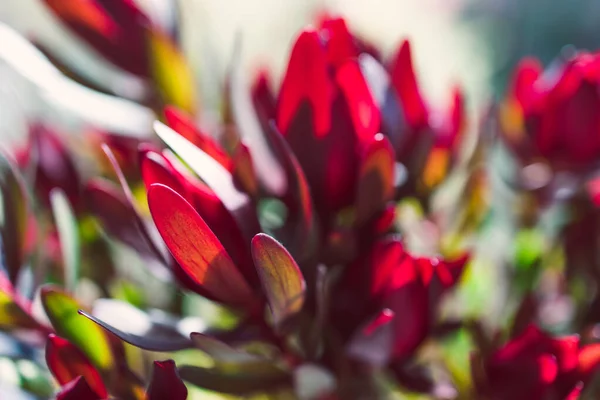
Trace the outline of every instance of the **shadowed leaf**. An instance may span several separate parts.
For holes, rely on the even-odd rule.
[[[312,199],[309,185],[305,175],[297,159],[286,140],[279,132],[274,124],[271,124],[270,129],[267,130],[266,135],[277,156],[281,159],[282,165],[286,173],[288,184],[288,194],[285,199],[287,205],[290,209],[290,215],[283,228],[284,242],[294,256],[300,261],[310,256],[312,252],[313,242],[317,233]]]
[[[255,265],[262,284],[263,291],[267,298],[274,320],[275,324],[279,324],[291,316],[300,311],[304,303],[306,284],[299,268],[294,259],[282,245],[270,236],[261,233],[255,236],[252,241],[252,253]]]
[[[167,360],[165,361],[155,361],[153,364],[153,372],[147,392],[147,400],[161,400],[165,399],[176,400],[184,400],[188,397],[188,392],[186,387],[179,376],[174,360]]]
[[[96,394],[91,388],[83,376],[80,376],[68,383],[67,383],[57,395],[55,400],[104,400]]]

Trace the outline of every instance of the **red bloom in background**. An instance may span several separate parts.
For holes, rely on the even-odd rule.
[[[581,345],[578,335],[554,338],[532,325],[527,328],[519,335],[491,354],[483,358],[475,357],[473,362],[474,374],[478,388],[481,393],[495,400],[514,400],[577,399],[584,386],[589,380],[600,362],[600,348],[598,344]]]
[[[556,169],[588,169],[600,159],[600,57],[596,54],[580,52],[565,60],[558,61],[546,71],[542,71],[541,65],[535,59],[525,59],[517,67],[505,106],[502,121],[503,130],[509,142],[521,156],[530,161],[536,157],[542,157]]]
[[[319,28],[306,30],[299,35],[292,49],[286,73],[277,96],[271,94],[266,74],[261,73],[254,86],[253,101],[264,127],[266,119],[275,119],[279,130],[287,139],[306,175],[318,214],[330,216],[351,205],[355,199],[360,158],[376,135],[381,132],[390,143],[393,159],[407,165],[412,183],[419,181],[426,165],[433,161],[432,166],[438,173],[430,171],[425,179],[430,187],[437,184],[445,174],[455,151],[457,140],[464,128],[464,107],[461,91],[455,90],[450,108],[440,116],[441,124],[433,126],[430,122],[432,112],[423,98],[413,65],[409,41],[404,41],[393,59],[388,72],[365,43],[350,33],[344,19],[326,18],[321,21]]]

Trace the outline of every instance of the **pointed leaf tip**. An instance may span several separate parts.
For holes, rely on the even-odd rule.
[[[79,376],[70,382],[65,385],[60,392],[56,395],[56,400],[102,400],[103,398],[98,396],[91,388],[83,376]]]
[[[219,301],[230,305],[247,308],[256,304],[256,298],[250,287],[225,250],[219,240],[200,216],[186,200],[169,187],[159,184],[152,184],[148,192],[148,201],[151,214],[159,232],[167,245],[171,253],[188,276],[196,283],[204,288]]]
[[[45,356],[48,367],[60,385],[66,385],[80,376],[85,378],[86,382],[89,386],[99,397],[104,398],[108,396],[107,390],[98,371],[92,366],[90,362],[81,351],[67,340],[53,334],[50,334],[47,341]]]
[[[327,53],[316,30],[305,30],[298,37],[291,52],[290,58],[285,76],[281,86],[277,114],[277,125],[281,132],[285,135],[303,101],[308,101],[313,113],[313,127],[317,137],[322,137],[328,134],[331,126],[331,106],[333,99],[333,85],[329,76]]]
[[[165,399],[178,400],[183,400],[187,399],[188,393],[187,389],[180,377],[174,361],[172,360],[167,360],[163,361],[155,361],[153,364],[153,372],[147,392],[147,400],[161,400]]]
[[[255,265],[276,324],[280,323],[301,309],[304,302],[306,284],[299,268],[292,256],[280,243],[268,235],[260,233],[252,239],[252,253]]]

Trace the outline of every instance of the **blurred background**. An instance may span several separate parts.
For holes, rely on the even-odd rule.
[[[295,1],[263,0],[250,2],[243,0],[182,0],[183,47],[195,67],[204,106],[210,109],[218,107],[221,81],[231,57],[236,35],[241,34],[243,50],[242,57],[245,66],[258,67],[268,66],[277,78],[286,62],[291,41],[300,28],[314,21],[314,17],[324,10],[344,15],[354,30],[379,46],[388,56],[404,37],[412,40],[415,61],[422,85],[434,104],[446,101],[449,86],[459,82],[464,86],[471,111],[494,94],[498,95],[509,76],[509,72],[519,58],[525,55],[536,55],[547,65],[567,44],[582,48],[595,49],[600,39],[600,2],[589,0],[525,0],[377,0],[367,3],[354,0],[309,0]],[[50,50],[67,64],[78,68],[82,74],[93,80],[104,80],[119,73],[114,68],[98,57],[66,30],[38,0],[2,0],[0,4],[0,20]],[[22,124],[13,108],[19,107],[31,112],[45,112],[47,105],[35,98],[35,92],[26,89],[29,83],[0,60],[2,138],[20,138]],[[160,14],[160,1],[140,0],[147,9]]]

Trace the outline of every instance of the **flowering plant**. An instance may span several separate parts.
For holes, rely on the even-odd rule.
[[[215,133],[199,122],[201,113],[190,68],[179,46],[176,21],[156,21],[131,0],[83,1],[71,6],[48,0],[47,5],[69,28],[111,63],[144,82],[144,96],[115,91],[102,100],[153,114],[152,137],[134,138],[95,126],[82,143],[72,143],[45,121],[32,122],[26,145],[0,158],[2,267],[0,289],[0,345],[0,357],[14,373],[21,396],[54,396],[58,399],[178,399],[226,396],[314,399],[366,399],[411,396],[440,399],[576,399],[597,391],[592,379],[600,360],[593,308],[585,296],[597,282],[580,283],[587,275],[596,276],[596,257],[579,262],[578,255],[594,253],[593,242],[575,239],[596,230],[595,220],[568,219],[553,233],[542,230],[543,213],[558,207],[556,202],[536,203],[534,217],[522,218],[529,209],[514,213],[511,242],[492,254],[486,251],[484,234],[498,225],[489,193],[497,190],[487,161],[503,143],[519,161],[515,182],[532,182],[530,165],[540,157],[550,170],[553,191],[540,193],[533,185],[511,185],[512,195],[561,199],[560,206],[583,204],[594,217],[595,117],[597,63],[593,55],[579,54],[564,63],[550,80],[531,62],[523,62],[504,101],[477,126],[468,122],[463,91],[453,88],[447,107],[433,107],[423,96],[408,41],[402,42],[389,63],[371,44],[350,31],[345,19],[326,16],[296,36],[279,89],[274,91],[269,73],[262,70],[248,90],[243,83],[244,72],[235,59],[225,82],[223,118]],[[479,290],[482,260],[494,260],[510,274],[506,310],[487,316],[472,299]],[[572,196],[557,196],[556,175],[565,170],[581,179]],[[93,86],[62,64],[62,71],[81,85]],[[42,347],[50,380],[38,356]],[[560,251],[568,268],[556,265]],[[489,132],[499,127],[501,142]]]

